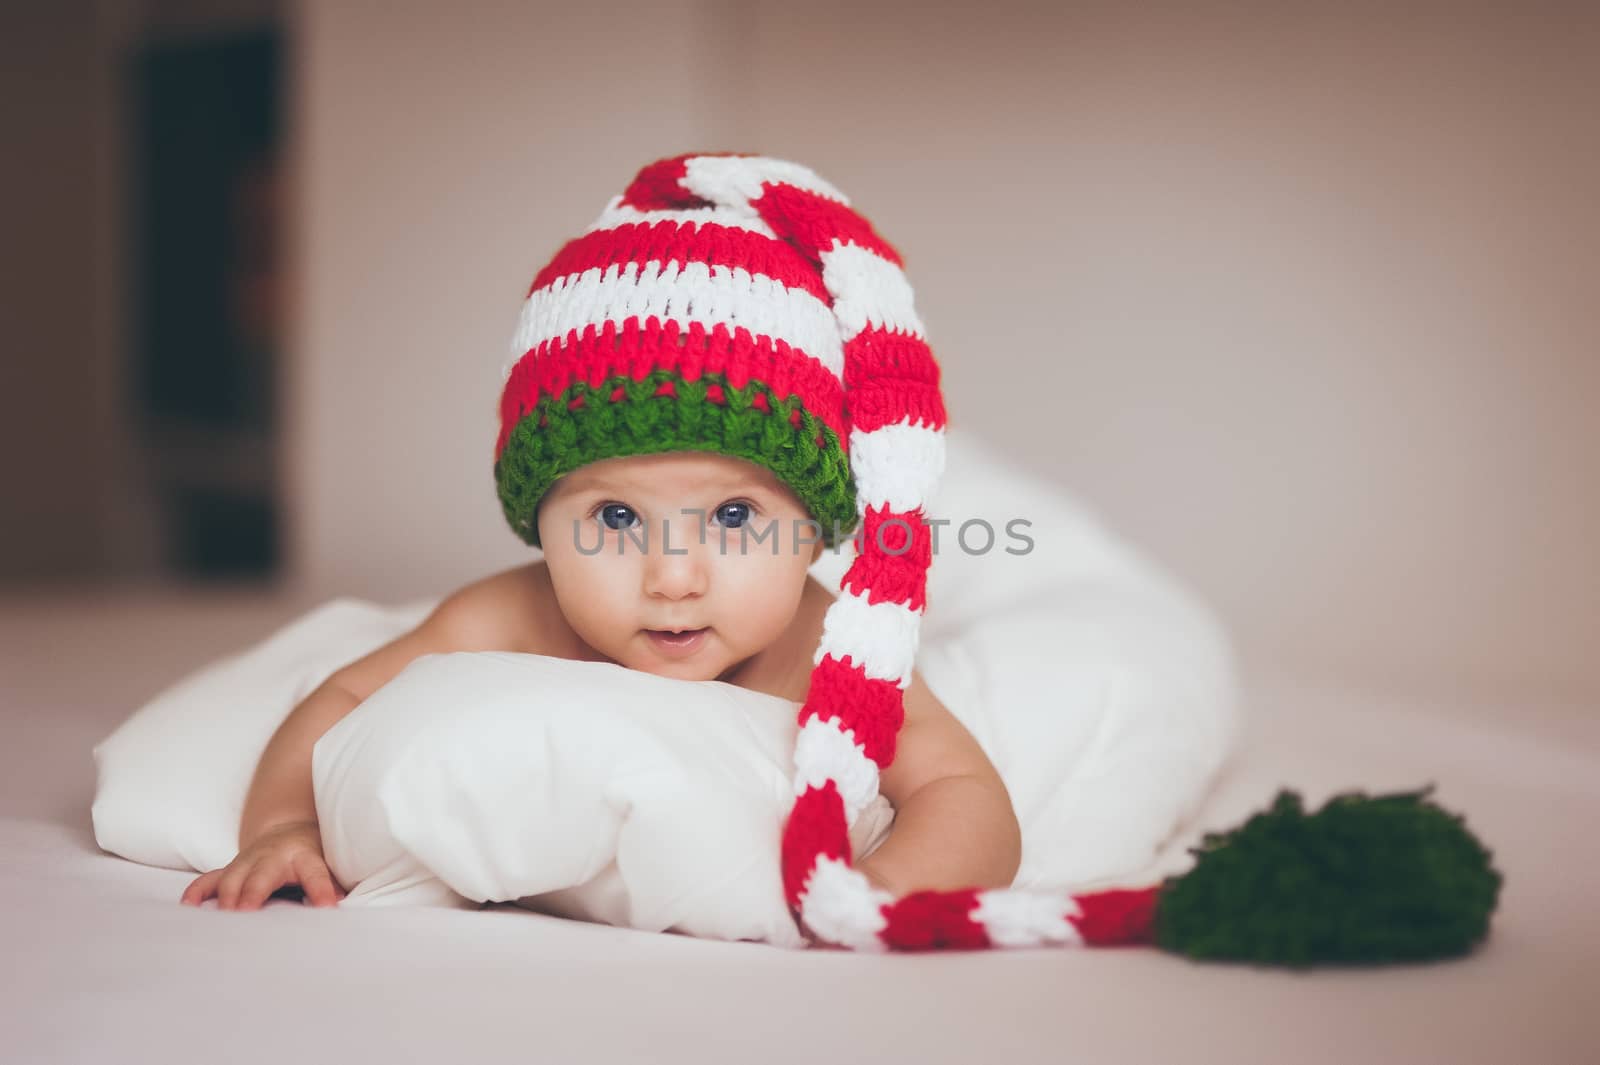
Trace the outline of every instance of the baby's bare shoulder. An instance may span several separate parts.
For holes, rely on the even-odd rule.
[[[549,624],[543,602],[548,584],[526,565],[477,580],[447,595],[417,627],[335,672],[328,681],[364,699],[399,673],[408,663],[425,654],[482,651],[515,651],[555,655],[559,641]]]
[[[452,592],[436,609],[435,619],[453,644],[462,649],[495,650],[556,655],[564,648],[558,610],[543,560],[489,575]]]

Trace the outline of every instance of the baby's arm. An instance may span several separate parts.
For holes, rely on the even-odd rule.
[[[880,789],[896,809],[891,833],[878,848],[855,864],[869,879],[898,897],[916,891],[1010,886],[1021,863],[1021,833],[1007,789],[982,747],[915,674],[904,696],[905,718],[897,739],[894,759],[880,774]]]
[[[318,825],[311,771],[313,746],[324,733],[417,657],[430,653],[504,648],[505,642],[507,582],[502,574],[464,587],[445,599],[417,628],[337,671],[293,709],[268,742],[254,774],[241,819],[238,854],[228,866],[201,874],[184,891],[181,902],[197,906],[215,895],[220,909],[257,910],[272,893],[288,885],[298,885],[313,905],[334,905],[342,895],[325,862]]]

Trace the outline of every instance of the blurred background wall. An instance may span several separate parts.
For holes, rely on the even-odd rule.
[[[276,178],[283,14],[274,0],[32,0],[0,6],[0,134],[6,147],[0,173],[0,329],[6,348],[0,362],[0,590],[41,589],[184,577],[271,579],[280,572],[275,378],[283,361],[275,296]]]
[[[0,195],[8,224],[4,450],[6,581],[150,579],[178,576],[151,491],[151,446],[126,441],[127,292],[126,125],[126,56],[157,36],[223,23],[272,26],[284,42],[280,174],[283,301],[269,475],[282,544],[263,586],[313,598],[351,594],[394,600],[432,594],[529,556],[501,521],[489,474],[499,370],[528,280],[562,241],[582,230],[643,161],[696,148],[758,151],[802,160],[844,188],[904,254],[946,381],[951,417],[1072,491],[1225,615],[1249,657],[1320,675],[1480,700],[1600,701],[1600,315],[1600,122],[1600,10],[1591,5],[1106,5],[894,2],[791,5],[671,0],[645,5],[306,3],[296,5],[44,4],[3,39],[15,137],[37,146],[6,165]]]

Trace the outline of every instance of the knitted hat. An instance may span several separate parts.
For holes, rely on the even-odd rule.
[[[557,478],[596,459],[679,450],[717,451],[764,465],[792,489],[821,526],[825,544],[856,528],[858,501],[851,465],[868,472],[867,499],[881,504],[924,483],[900,484],[911,465],[895,461],[889,478],[870,476],[899,454],[912,456],[930,484],[942,466],[943,408],[936,366],[923,339],[898,257],[834,188],[803,167],[773,159],[708,155],[671,158],[646,167],[585,234],[567,243],[531,283],[506,369],[495,476],[506,517],[523,540],[538,546],[537,503]]]
[[[815,935],[835,944],[866,950],[1149,942],[1156,934],[1160,886],[1083,895],[1009,890],[918,892],[896,900],[853,869],[848,827],[879,794],[879,773],[892,762],[915,659],[932,550],[922,508],[943,473],[945,413],[938,366],[926,342],[899,256],[837,189],[801,165],[753,155],[696,154],[646,165],[585,234],[564,245],[530,285],[504,378],[494,474],[505,515],[518,536],[538,546],[536,508],[555,479],[597,459],[684,450],[714,451],[762,464],[787,484],[821,525],[826,544],[861,525],[857,553],[824,617],[824,632],[799,718],[794,781],[796,797],[782,836],[782,884],[791,909]],[[1223,955],[1205,904],[1161,908],[1202,917],[1193,926],[1212,956]]]

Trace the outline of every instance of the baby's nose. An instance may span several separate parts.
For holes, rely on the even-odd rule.
[[[665,520],[660,537],[647,548],[644,571],[645,591],[648,595],[674,598],[703,594],[708,587],[710,564],[706,553],[716,547],[709,539],[702,545],[696,528],[681,521]]]

